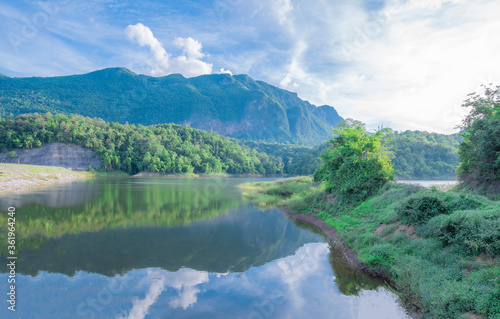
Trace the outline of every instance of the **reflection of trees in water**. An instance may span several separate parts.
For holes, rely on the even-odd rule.
[[[127,181],[123,184],[113,179],[109,180],[105,179],[89,184],[85,183],[72,185],[68,189],[56,190],[50,194],[36,193],[20,200],[20,205],[16,206],[18,231],[18,236],[25,238],[34,235],[41,235],[49,237],[60,236],[66,233],[76,233],[84,231],[95,231],[105,228],[122,226],[143,225],[167,225],[186,224],[196,220],[214,217],[238,206],[238,199],[229,195],[225,192],[212,192],[210,196],[199,196],[203,189],[198,185],[183,184],[174,186],[162,184],[153,184],[141,187]],[[2,222],[6,217],[0,216]]]
[[[336,276],[335,280],[340,292],[346,295],[358,295],[363,290],[375,290],[381,286],[386,286],[385,282],[381,278],[373,277],[364,271],[358,269],[350,264],[341,248],[334,245],[331,248],[329,260],[333,270]]]
[[[239,205],[239,197],[230,192],[223,190],[224,185],[220,185],[213,190],[207,191],[207,185],[212,187],[216,180],[191,180],[187,179],[180,181],[173,186],[165,183],[147,184],[135,184],[139,179],[123,178],[99,178],[87,183],[78,183],[68,184],[68,189],[60,188],[55,188],[53,194],[51,189],[47,189],[47,194],[43,193],[25,194],[19,201],[20,206],[16,206],[16,224],[17,248],[21,250],[28,247],[34,249],[40,246],[45,240],[39,237],[57,237],[69,233],[94,232],[105,228],[126,227],[144,225],[160,225],[164,226],[188,224],[194,221],[214,218]],[[0,225],[7,225],[7,214],[0,214]],[[7,232],[0,232],[0,241],[6,241]],[[1,246],[0,251],[5,257],[7,251],[7,246]],[[4,198],[4,202],[9,201]]]
[[[25,193],[11,193],[0,197],[0,209],[5,210],[11,206],[17,209],[30,204],[35,204],[47,207],[57,208],[60,207],[69,207],[86,203],[96,198],[100,192],[100,187],[92,180],[87,180],[85,181],[76,181],[44,188],[35,191],[27,194]]]
[[[385,282],[380,278],[374,277],[364,271],[358,269],[354,266],[350,264],[341,247],[331,242],[323,232],[322,230],[315,226],[298,220],[293,220],[296,226],[316,234],[320,234],[324,239],[330,242],[330,250],[329,261],[334,272],[336,285],[341,293],[347,295],[353,295],[357,296],[362,290],[374,290],[382,286],[387,286]]]
[[[176,271],[183,267],[204,271],[223,273],[228,271],[242,272],[254,266],[262,265],[270,261],[289,256],[305,244],[320,240],[319,236],[304,231],[296,227],[278,211],[269,211],[263,212],[250,206],[244,206],[222,218],[215,220],[174,227],[141,227],[106,229],[92,233],[70,234],[48,240],[37,249],[26,249],[21,252],[17,272],[24,274],[35,275],[40,271],[56,272],[71,275],[80,270],[112,276],[118,273],[122,274],[134,269],[157,267],[170,271]]]

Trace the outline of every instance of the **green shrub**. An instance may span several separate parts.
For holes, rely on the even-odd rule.
[[[484,270],[474,273],[468,281],[471,287],[471,291],[474,298],[475,309],[479,314],[487,316],[490,318],[500,318],[500,269],[496,268],[497,269],[490,269]]]
[[[463,194],[458,195],[452,194],[454,195],[450,195],[451,197],[449,201],[448,207],[450,211],[467,210],[476,209],[482,206],[482,204],[475,199]]]
[[[386,242],[385,244],[380,244],[369,246],[364,249],[360,250],[359,258],[371,268],[381,271],[384,271],[390,268],[394,263],[397,254],[397,250],[395,246]]]
[[[450,212],[447,206],[443,202],[440,198],[433,196],[418,196],[410,198],[403,203],[398,210],[399,217],[404,223],[409,224],[420,225],[426,222],[433,217],[439,215],[443,214],[447,214]]]
[[[500,212],[492,210],[486,211],[460,211],[447,216],[438,216],[430,220],[426,228],[426,235],[435,237],[442,241],[445,245],[452,244],[462,248],[469,254],[476,254],[484,252],[490,255],[500,255]]]

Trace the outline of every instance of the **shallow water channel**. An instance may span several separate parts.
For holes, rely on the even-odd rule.
[[[52,186],[21,194],[7,194],[0,197],[2,237],[0,251],[3,265],[7,265],[7,207],[15,207],[16,216],[16,312],[8,311],[5,300],[0,307],[0,318],[317,318],[406,318],[396,296],[383,282],[353,268],[316,228],[293,220],[277,209],[262,210],[243,199],[236,184],[266,179],[224,178],[156,178],[100,177],[92,180]],[[4,297],[8,291],[9,267],[1,266],[0,271],[0,288]]]

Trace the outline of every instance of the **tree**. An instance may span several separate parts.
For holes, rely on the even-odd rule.
[[[380,139],[390,130],[386,129],[381,130],[374,134],[370,134],[366,131],[364,123],[350,119],[346,119],[343,123],[339,124],[333,132],[335,137],[328,142],[332,145],[321,156],[322,163],[320,167],[314,174],[314,179],[317,180],[325,181],[328,191],[349,200],[362,200],[371,195],[394,177],[394,172],[390,159],[390,153],[382,146]]]
[[[463,141],[459,146],[459,156],[461,161],[458,170],[458,176],[462,183],[475,187],[480,188],[489,193],[500,193],[500,86],[492,87],[484,87],[484,95],[474,93],[468,94],[469,98],[465,100],[462,106],[467,108],[471,108],[470,112],[459,127],[463,130]]]

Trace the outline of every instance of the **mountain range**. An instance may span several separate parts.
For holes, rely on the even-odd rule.
[[[247,75],[211,74],[190,78],[186,78],[179,74],[174,74],[162,77],[139,75],[125,68],[109,68],[85,74],[53,77],[36,77],[14,78],[0,75],[0,116],[5,118],[11,113],[16,116],[25,113],[45,113],[80,114],[85,116],[101,118],[105,121],[147,125],[170,123],[186,125],[204,130],[211,130],[222,135],[241,139],[309,145],[316,145],[331,138],[332,129],[343,120],[333,107],[325,105],[317,107],[299,98],[296,93],[281,89],[261,81],[255,81]]]

